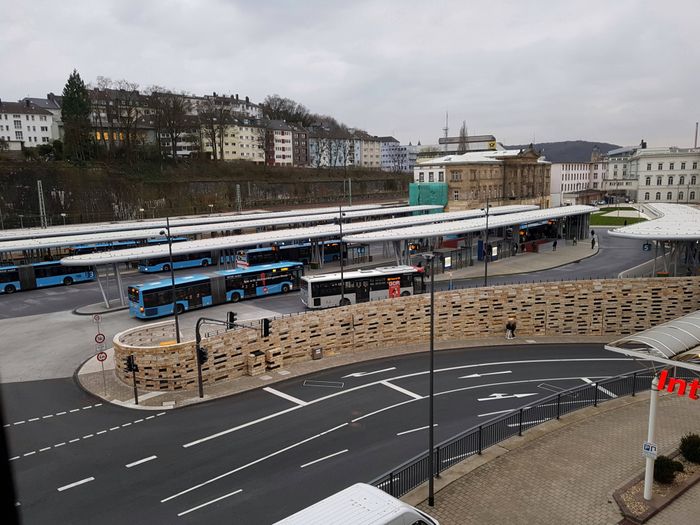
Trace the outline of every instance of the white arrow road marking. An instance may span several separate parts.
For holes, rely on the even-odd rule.
[[[95,477],[90,477],[61,487],[60,486],[57,490],[60,492],[77,486],[86,483],[93,481],[94,481]]]
[[[399,436],[419,431],[424,430],[429,428],[429,424],[428,426],[425,426],[397,433],[396,435]],[[439,424],[435,424],[432,426],[437,427],[438,425]]]
[[[322,461],[339,455],[345,453],[349,451],[349,449],[345,449],[340,451],[321,458],[315,460],[305,464],[301,465],[300,468],[304,468],[306,467]]]
[[[488,401],[504,399],[515,398],[522,398],[537,395],[537,393],[531,393],[513,394],[511,395],[503,393],[495,393],[485,398],[478,398],[477,401]]]
[[[200,505],[187,510],[177,514],[179,518],[180,517],[194,511],[224,499],[242,492],[242,488],[235,491],[215,499]]]
[[[356,377],[362,377],[375,374],[391,371],[396,369],[396,367],[390,367],[392,368],[388,368],[380,370],[369,372],[360,372],[349,374],[345,376],[341,377],[343,378]]]
[[[126,468],[131,468],[135,466],[139,465],[157,458],[156,454],[142,459],[125,465]]]
[[[270,387],[264,387],[263,390],[292,402],[298,405],[302,406],[306,406],[308,403],[295,397],[275,389]]]
[[[598,385],[597,389],[602,392],[611,397],[612,398],[617,398],[618,396],[603,387],[599,386]],[[589,378],[583,377],[580,379],[589,384],[594,384],[594,381],[590,380]]]
[[[421,396],[412,392],[387,381],[381,381],[380,383],[383,385],[409,396],[415,399],[423,399],[423,396]]]
[[[500,371],[496,372],[484,373],[481,374],[477,373],[469,375],[459,377],[459,379],[475,378],[479,378],[485,376],[497,375],[504,374],[509,374],[513,372],[509,370],[507,371]]]

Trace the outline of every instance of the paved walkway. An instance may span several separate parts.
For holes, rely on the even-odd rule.
[[[436,517],[442,525],[493,524],[579,525],[616,524],[622,517],[611,493],[644,470],[644,462],[641,452],[641,443],[645,440],[650,396],[646,394],[609,401],[597,408],[587,408],[530,430],[521,437],[514,437],[447,471],[436,483],[435,507],[427,506],[427,487],[422,487],[402,498]],[[688,432],[700,433],[700,402],[667,394],[660,397],[657,427],[657,441],[660,455],[677,449],[681,436]],[[700,523],[700,485],[699,483],[646,523],[653,525]]]

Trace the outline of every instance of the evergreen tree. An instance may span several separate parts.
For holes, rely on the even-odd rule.
[[[87,87],[75,69],[69,77],[62,94],[62,116],[65,137],[64,150],[67,157],[77,160],[84,160],[89,156],[91,139],[90,133],[91,129],[90,121],[91,105]]]

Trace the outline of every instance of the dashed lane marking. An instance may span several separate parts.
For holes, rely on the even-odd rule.
[[[90,477],[61,487],[60,486],[57,490],[60,492],[89,482],[94,481],[95,477]]]
[[[24,424],[28,422],[34,422],[55,417],[56,416],[62,416],[71,413],[79,412],[81,410],[85,410],[93,408],[102,406],[102,403],[98,403],[93,405],[87,406],[80,408],[72,409],[68,411],[61,411],[53,414],[49,414],[38,417],[28,418],[27,420],[23,420],[3,425],[4,428]]]
[[[204,503],[195,507],[189,509],[180,513],[178,513],[178,517],[180,517],[194,511],[209,505],[216,502],[220,501],[228,497],[241,493],[243,489],[238,489],[238,490]]]
[[[138,465],[142,464],[157,458],[156,454],[151,456],[147,457],[125,465],[126,468],[131,468]]]
[[[403,435],[412,433],[423,430],[427,430],[429,427],[429,425],[420,427],[408,430],[397,433],[396,436],[401,436]],[[434,423],[433,427],[437,427],[439,425]]]
[[[331,458],[345,453],[349,451],[349,449],[346,449],[339,451],[329,455],[323,457],[312,461],[307,463],[300,466],[300,468],[305,468],[312,465]]]

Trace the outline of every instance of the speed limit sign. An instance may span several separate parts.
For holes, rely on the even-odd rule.
[[[106,338],[105,335],[101,333],[97,333],[94,339],[97,344],[105,343],[104,342]]]
[[[98,353],[97,354],[96,356],[98,361],[103,362],[107,359],[107,353],[102,351]]]

